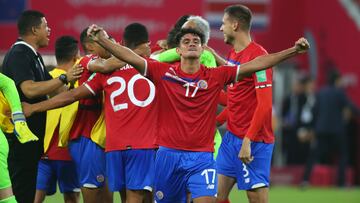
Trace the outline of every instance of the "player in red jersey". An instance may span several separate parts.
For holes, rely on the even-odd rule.
[[[104,90],[105,98],[104,104],[106,124],[106,172],[108,179],[108,185],[112,192],[126,190],[126,199],[122,199],[123,202],[127,202],[140,203],[151,198],[151,192],[153,187],[155,151],[157,147],[155,141],[157,130],[157,122],[158,118],[157,103],[155,97],[155,87],[153,83],[138,73],[137,70],[129,65],[123,66],[117,59],[119,69],[111,73],[105,74],[96,74],[81,86],[72,91],[67,94],[62,94],[49,100],[60,105],[64,105],[73,101],[99,94]],[[150,53],[148,34],[146,29],[142,24],[134,23],[127,26],[124,33],[123,40],[124,44],[143,57],[149,57]],[[105,69],[116,64],[112,58],[106,60],[98,58],[90,61],[86,66],[89,69]],[[43,104],[37,104],[42,107],[42,111],[49,109],[48,103]]]
[[[159,93],[160,110],[159,115],[159,138],[158,142],[160,146],[155,163],[155,193],[157,202],[168,202],[183,201],[186,196],[186,190],[190,191],[195,203],[208,202],[215,202],[216,187],[217,183],[215,165],[212,157],[216,106],[218,102],[218,95],[224,85],[239,81],[249,74],[269,67],[287,58],[306,51],[309,46],[305,39],[298,40],[295,46],[281,52],[260,57],[251,62],[236,66],[225,66],[214,69],[208,69],[200,65],[199,57],[203,50],[203,35],[196,30],[188,29],[182,30],[177,37],[178,45],[177,50],[181,57],[181,64],[173,65],[145,60],[130,50],[107,39],[102,29],[93,24],[88,32],[92,37],[96,41],[118,58],[132,65],[143,75],[153,81]]]
[[[272,68],[260,71],[247,76],[240,82],[232,84],[227,88],[227,107],[224,111],[223,115],[227,115],[227,132],[223,138],[223,143],[219,150],[219,155],[217,159],[218,176],[219,180],[217,202],[222,203],[229,203],[228,197],[233,185],[237,182],[238,188],[242,190],[246,190],[249,202],[259,203],[268,202],[268,191],[271,160],[274,143],[274,137],[271,124],[272,118]],[[228,56],[228,60],[224,60],[215,53],[218,64],[240,65],[252,60],[257,57],[267,54],[266,50],[258,44],[251,40],[250,34],[251,20],[251,11],[246,7],[242,5],[234,5],[226,8],[223,19],[223,23],[220,29],[224,34],[224,42],[233,46]]]
[[[102,96],[97,95],[92,97],[80,100],[78,108],[70,133],[69,150],[78,172],[79,181],[83,198],[85,203],[106,202],[112,202],[112,193],[109,192],[106,185],[105,172],[106,165],[105,158],[105,153],[100,141],[100,139],[94,139],[93,135],[95,130],[94,127],[100,118],[101,120],[102,106]],[[78,81],[80,86],[87,81],[92,74],[94,70],[89,68],[88,64],[92,61],[98,58],[110,58],[111,54],[95,43],[86,35],[87,28],[81,33],[80,40],[82,45],[87,55],[82,58],[79,63],[84,69],[80,79]],[[99,132],[103,139],[106,135]]]

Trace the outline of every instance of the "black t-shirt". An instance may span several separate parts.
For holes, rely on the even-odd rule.
[[[32,49],[22,41],[18,40],[11,48],[6,55],[3,62],[3,73],[15,81],[16,86],[19,93],[20,99],[22,102],[35,103],[46,100],[48,96],[42,96],[35,98],[31,99],[26,97],[23,93],[20,87],[21,83],[27,80],[31,80],[36,82],[49,80],[53,78],[52,77],[45,68],[41,55],[38,53],[35,54],[34,50]],[[46,112],[33,114],[31,117],[27,118],[27,122],[29,127],[31,131],[39,137],[39,139],[43,139],[45,133],[46,117]]]

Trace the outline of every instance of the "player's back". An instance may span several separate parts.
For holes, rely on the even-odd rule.
[[[82,99],[79,100],[79,108],[74,122],[72,128],[70,132],[70,140],[77,139],[80,135],[85,137],[90,138],[90,134],[92,129],[99,117],[101,113],[102,109],[102,95],[98,95],[90,98]],[[79,80],[79,86],[89,79],[93,73],[89,71],[87,67],[89,62],[97,58],[97,55],[86,55],[80,60],[79,64],[81,64],[84,69],[80,79]]]
[[[133,149],[149,149],[156,148],[155,142],[158,126],[157,124],[158,120],[158,108],[156,96],[156,90],[154,84],[149,80],[139,74],[133,67],[127,65],[110,74],[98,74],[90,81],[85,84],[93,91],[98,93],[102,88],[105,93],[105,119],[107,132],[106,139],[106,151]]]

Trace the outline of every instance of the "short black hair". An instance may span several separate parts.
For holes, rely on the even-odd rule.
[[[93,41],[87,34],[88,28],[90,27],[87,27],[81,32],[80,37],[80,42],[82,47],[85,52],[87,52],[85,44],[90,42],[94,42]]]
[[[168,48],[173,48],[177,46],[176,40],[176,36],[181,29],[181,28],[187,21],[190,16],[191,15],[182,15],[177,21],[174,26],[169,32],[167,38],[167,44]]]
[[[126,27],[123,34],[123,42],[125,46],[131,49],[132,49],[143,43],[149,42],[149,37],[147,29],[145,26],[139,23],[132,23],[127,26]]]
[[[58,38],[55,43],[55,54],[58,65],[69,61],[74,58],[77,54],[79,50],[78,46],[78,42],[74,37],[70,36],[62,36]]]
[[[34,10],[27,10],[23,12],[22,13],[17,22],[18,34],[21,36],[23,36],[27,34],[31,31],[32,27],[36,27],[41,25],[42,21],[42,18],[46,16],[42,13],[38,11]]]
[[[243,5],[237,4],[239,5],[232,5],[225,8],[224,12],[229,15],[229,17],[240,22],[243,30],[250,30],[251,26],[251,22],[252,16],[251,10],[247,7]]]
[[[195,29],[181,29],[177,35],[176,36],[176,43],[178,48],[180,44],[180,42],[181,40],[184,35],[188,34],[192,34],[198,36],[200,38],[201,44],[204,44],[205,42],[205,38],[203,33]]]

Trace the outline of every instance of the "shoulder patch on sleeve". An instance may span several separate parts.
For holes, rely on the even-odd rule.
[[[259,71],[255,73],[256,75],[257,82],[266,82],[267,81],[266,70],[261,70],[263,71]]]

